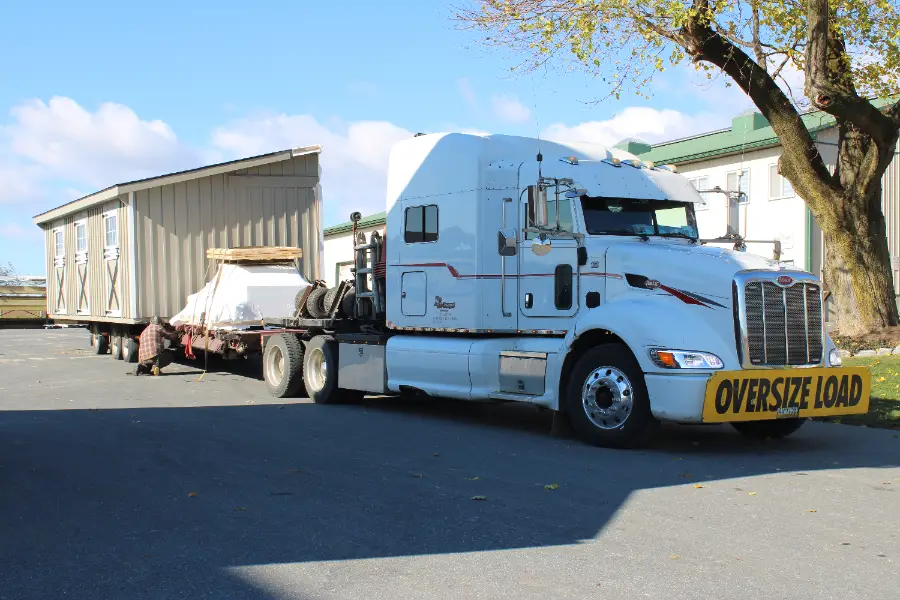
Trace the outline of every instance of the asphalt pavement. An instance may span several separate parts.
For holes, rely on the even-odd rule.
[[[900,432],[811,422],[789,440],[751,444],[728,427],[665,427],[651,447],[634,452],[596,449],[569,437],[550,436],[550,416],[526,405],[373,398],[354,405],[320,406],[302,398],[286,402],[269,397],[254,362],[197,364],[174,364],[160,378],[126,376],[133,366],[92,354],[85,329],[0,331],[0,599],[242,599],[647,598],[665,600],[705,598],[895,600],[900,581]]]

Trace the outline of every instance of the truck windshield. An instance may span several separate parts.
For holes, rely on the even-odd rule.
[[[696,239],[698,235],[693,206],[689,203],[667,200],[662,200],[581,196],[581,204],[588,235],[617,235],[679,237]]]

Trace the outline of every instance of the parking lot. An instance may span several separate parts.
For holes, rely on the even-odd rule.
[[[791,598],[894,599],[900,586],[900,437],[897,432],[814,422],[782,442],[749,443],[727,427],[666,427],[651,447],[636,452],[594,449],[566,436],[549,436],[550,416],[529,406],[372,398],[350,406],[318,406],[302,398],[287,402],[270,398],[253,364],[231,365],[215,362],[201,379],[202,368],[176,363],[158,378],[127,376],[133,366],[92,354],[84,329],[0,332],[0,599],[361,598]]]

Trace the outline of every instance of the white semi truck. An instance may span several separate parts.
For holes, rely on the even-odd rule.
[[[590,444],[629,448],[647,440],[658,422],[730,423],[749,437],[783,437],[798,429],[808,417],[867,412],[871,379],[866,369],[845,367],[824,327],[821,283],[812,274],[760,257],[700,243],[693,208],[705,200],[673,167],[647,164],[618,150],[499,135],[434,134],[417,136],[394,146],[389,159],[386,236],[354,234],[356,257],[355,282],[344,282],[327,297],[328,320],[299,318],[263,333],[263,366],[268,389],[276,396],[294,395],[303,387],[315,402],[330,402],[360,394],[416,393],[464,400],[525,402],[567,413],[575,430]],[[322,290],[313,291],[322,314]]]

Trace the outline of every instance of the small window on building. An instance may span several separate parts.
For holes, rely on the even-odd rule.
[[[742,192],[738,201],[740,203],[745,203],[749,201],[749,168],[738,171],[727,172],[726,187],[728,192]]]
[[[795,193],[789,181],[778,173],[778,167],[776,163],[769,166],[769,199],[772,200],[794,197]]]
[[[83,253],[87,252],[87,245],[86,222],[75,223],[76,252],[77,253]]]
[[[709,178],[705,176],[700,177],[690,178],[689,181],[694,188],[699,191],[704,190],[710,190]],[[709,193],[701,194],[706,203],[699,203],[695,204],[695,210],[703,210],[707,209],[711,198]]]
[[[118,242],[117,215],[113,213],[105,216],[104,219],[105,245],[107,248],[118,247]]]
[[[436,242],[438,238],[438,208],[435,204],[426,206],[407,207],[405,214],[405,225],[404,238],[406,243]]]
[[[64,232],[61,228],[54,231],[55,253],[55,257],[65,257]]]

